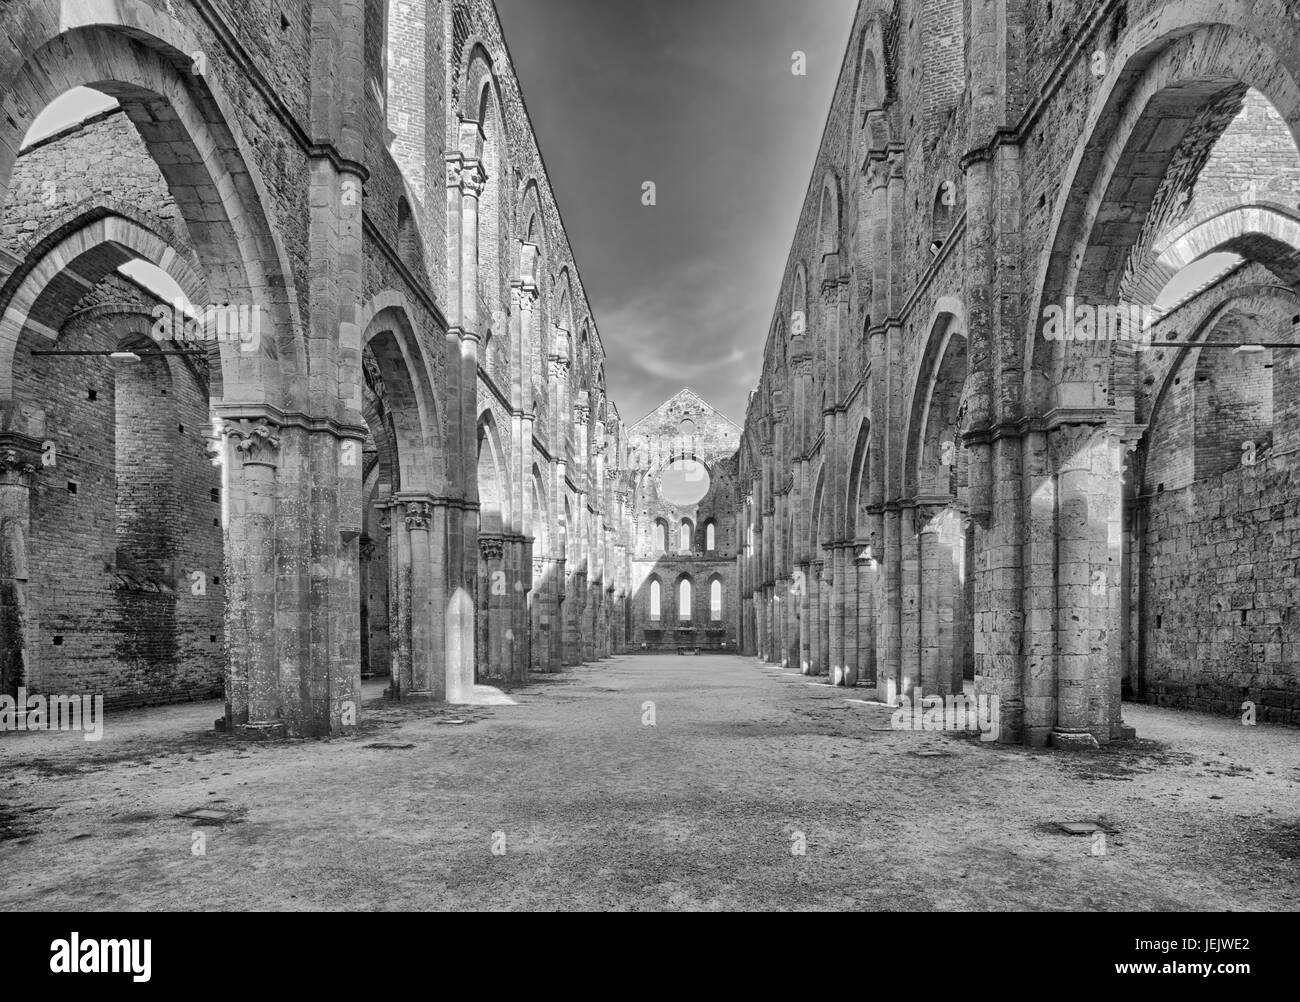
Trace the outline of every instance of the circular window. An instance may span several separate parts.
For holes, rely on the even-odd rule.
[[[661,495],[671,503],[679,507],[689,507],[698,503],[708,492],[710,485],[710,477],[704,465],[690,458],[673,461],[661,474]]]

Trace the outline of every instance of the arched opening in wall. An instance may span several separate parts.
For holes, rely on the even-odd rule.
[[[847,503],[854,544],[854,560],[845,567],[857,595],[856,609],[849,612],[845,626],[846,634],[855,638],[856,662],[848,665],[850,684],[874,687],[877,683],[876,676],[877,653],[876,649],[879,567],[878,540],[870,511],[871,499],[871,479],[870,422],[865,418],[859,427],[850,464]]]
[[[390,333],[365,347],[362,358],[363,388],[363,414],[367,427],[367,436],[360,448],[359,460],[351,454],[356,451],[356,443],[344,445],[345,454],[341,458],[346,466],[352,459],[360,468],[364,506],[362,535],[359,542],[362,659],[361,668],[362,677],[391,676],[393,672],[394,638],[390,630],[390,614],[394,597],[390,590],[390,572],[395,570],[391,557],[392,514],[387,507],[394,495],[402,490],[387,384],[375,352],[377,348],[388,363],[393,357]]]
[[[905,543],[904,564],[911,560],[915,570],[911,584],[917,595],[915,605],[903,613],[903,669],[917,675],[899,679],[900,688],[918,684],[924,692],[939,694],[961,693],[966,679],[974,679],[973,578],[968,572],[973,556],[973,530],[969,522],[969,455],[964,445],[968,367],[966,335],[955,312],[959,307],[953,304],[953,312],[941,312],[933,323],[922,361],[908,425],[907,490],[914,496],[913,533]]]
[[[680,521],[678,547],[680,553],[687,554],[693,553],[694,545],[694,526],[690,520],[684,518]]]
[[[1188,327],[1187,347],[1158,352],[1146,364],[1150,418],[1136,454],[1140,487],[1129,510],[1123,597],[1126,695],[1152,703],[1236,715],[1247,701],[1266,719],[1291,712],[1274,684],[1291,669],[1283,652],[1298,639],[1290,611],[1292,601],[1277,562],[1276,539],[1296,519],[1288,516],[1300,494],[1300,358],[1300,350],[1269,350],[1259,343],[1299,343],[1300,295],[1275,284],[1225,284],[1198,328]],[[1261,267],[1253,277],[1270,278]],[[1177,324],[1177,314],[1160,325]]]
[[[552,355],[555,351],[547,339],[550,325],[548,269],[536,207],[537,196],[535,184],[530,184],[524,201],[532,204],[524,210],[527,222],[524,228],[525,238],[520,251],[520,276],[522,281],[536,291],[537,297],[532,304],[528,329],[524,330],[522,351],[527,371],[521,378],[531,386],[531,398],[534,415],[534,430],[540,441],[549,448],[550,435]]]
[[[658,574],[651,573],[645,582],[640,592],[634,619],[640,623],[642,646],[651,650],[658,649],[664,645],[665,636],[672,636],[664,631],[671,628],[667,622],[664,589]]]
[[[103,5],[103,9],[66,8],[54,22],[37,17],[23,36],[35,44],[0,71],[9,114],[0,117],[0,256],[5,277],[0,325],[0,453],[17,456],[25,504],[0,529],[0,686],[22,683],[31,691],[98,692],[114,703],[154,703],[220,693],[225,661],[261,661],[276,630],[273,614],[224,639],[223,601],[246,596],[255,576],[243,552],[223,553],[223,520],[244,524],[241,510],[227,507],[228,483],[246,484],[244,461],[255,451],[274,451],[274,433],[249,439],[240,427],[232,462],[218,471],[202,448],[204,439],[224,439],[209,405],[257,386],[259,399],[289,412],[302,409],[305,392],[280,383],[281,367],[305,371],[301,339],[295,332],[294,282],[282,247],[261,205],[259,151],[247,143],[224,95],[192,71],[194,56],[176,45],[174,25],[139,6]],[[176,450],[170,479],[154,502],[161,540],[145,545],[140,510],[122,512],[120,546],[118,500],[147,508],[145,489],[163,489],[163,475],[153,467],[119,476],[117,456],[144,452],[128,438],[147,427],[158,451]],[[119,269],[135,258],[163,268],[211,324],[186,326],[173,304]],[[119,444],[118,376],[128,413],[145,385],[156,391],[153,408],[143,420],[123,419]],[[41,547],[42,581],[18,581],[12,555]],[[102,95],[95,114],[78,105],[85,87]],[[154,358],[140,353],[162,341],[168,386]],[[129,333],[137,350],[111,358]],[[117,567],[118,554],[150,574]]]
[[[796,271],[791,300],[791,310],[790,333],[792,337],[799,337],[806,334],[808,326],[808,305],[806,276],[802,263]]]
[[[530,662],[535,669],[545,672],[557,667],[556,651],[553,645],[556,635],[554,592],[555,588],[555,562],[551,553],[549,514],[545,484],[540,467],[534,463],[532,473],[531,496],[531,521],[533,537],[532,587],[528,594],[531,628],[531,647]]]
[[[716,520],[710,519],[705,523],[705,549],[706,553],[711,554],[715,553],[717,548]]]
[[[666,555],[669,551],[669,527],[667,521],[661,518],[654,521],[652,528],[652,536],[651,553],[658,555]]]
[[[931,210],[931,251],[936,257],[952,230],[954,212],[956,201],[956,190],[955,181],[945,180],[940,185],[933,200]]]
[[[693,595],[693,584],[689,575],[684,575],[678,579],[677,592],[677,620],[679,639],[683,642],[689,642],[693,636],[694,624]]]
[[[368,304],[361,340],[361,412],[367,429],[363,439],[344,439],[340,444],[339,468],[342,475],[359,477],[362,503],[357,590],[360,607],[362,677],[390,677],[389,695],[399,696],[412,691],[444,691],[452,698],[471,682],[470,667],[448,662],[444,644],[436,645],[425,626],[425,610],[436,608],[453,630],[463,629],[452,607],[438,608],[445,600],[440,533],[446,532],[436,513],[422,497],[445,495],[445,473],[440,446],[442,439],[431,366],[420,337],[404,303],[383,297]]]
[[[487,178],[479,202],[479,232],[478,243],[479,269],[478,306],[483,348],[483,367],[500,386],[509,386],[510,351],[506,305],[508,301],[507,283],[513,258],[510,248],[509,194],[511,190],[504,130],[495,77],[486,73],[482,80],[479,101],[479,123],[483,135],[482,166]]]
[[[17,438],[0,433],[6,447],[28,443],[32,486],[18,527],[27,559],[26,585],[21,595],[0,584],[0,603],[11,616],[21,596],[27,632],[10,640],[12,619],[1,626],[0,691],[95,692],[112,704],[143,704],[216,696],[222,692],[224,623],[223,488],[220,471],[203,449],[214,434],[209,404],[211,377],[206,348],[188,340],[195,330],[174,329],[173,305],[160,297],[198,293],[198,278],[180,259],[169,276],[151,262],[163,259],[165,246],[156,236],[124,219],[101,217],[37,245],[26,258],[32,269],[5,309],[0,326],[17,336],[3,364],[23,427]],[[32,304],[21,319],[15,303]]]
[[[486,411],[480,418],[478,426],[477,481],[479,496],[479,525],[478,600],[476,610],[478,678],[505,674],[509,662],[509,603],[516,582],[511,580],[511,569],[505,563],[504,535],[509,517],[507,506],[509,490],[504,453],[493,416]]]
[[[1194,546],[1181,558],[1162,552],[1145,519],[1157,519],[1177,482],[1185,504],[1201,484],[1240,475],[1222,468],[1197,482],[1195,439],[1189,430],[1178,438],[1184,445],[1167,457],[1155,441],[1206,416],[1211,390],[1223,401],[1220,378],[1232,360],[1208,360],[1212,370],[1165,372],[1178,349],[1133,351],[1132,338],[1091,336],[1108,312],[1166,305],[1168,315],[1141,315],[1142,338],[1187,342],[1217,298],[1240,284],[1259,283],[1262,268],[1289,291],[1300,286],[1295,228],[1296,136],[1300,87],[1272,36],[1228,25],[1134,22],[1121,52],[1134,54],[1117,63],[1105,103],[1089,119],[1097,123],[1071,165],[1042,274],[1038,307],[1042,318],[1032,339],[1025,388],[1030,413],[1041,415],[1058,408],[1114,408],[1111,426],[1090,436],[1063,428],[1049,440],[1057,482],[1068,480],[1075,496],[1072,519],[1059,521],[1058,578],[1092,585],[1072,600],[1066,584],[1057,586],[1056,605],[1080,624],[1060,664],[1086,665],[1087,704],[1066,705],[1067,727],[1119,734],[1121,694],[1152,697],[1169,644],[1168,622],[1208,624],[1252,610],[1220,607],[1235,581],[1226,568],[1185,578],[1178,617],[1150,605],[1162,582],[1185,572]],[[1228,710],[1229,696],[1240,699],[1210,647],[1199,647],[1177,663],[1178,677],[1164,676],[1162,702]],[[1120,444],[1159,392],[1137,461],[1147,468],[1123,476]],[[1048,312],[1070,303],[1095,323],[1074,326],[1072,340],[1058,337]],[[1294,684],[1294,668],[1242,671],[1242,679],[1280,674]],[[1236,411],[1256,423],[1262,402],[1257,392]],[[1226,251],[1243,260],[1224,259],[1225,274],[1210,272],[1209,257]],[[1189,512],[1183,521],[1217,539],[1217,529]],[[1099,654],[1082,640],[1102,632],[1109,643]],[[1136,499],[1133,483],[1156,491],[1150,503]],[[1274,457],[1283,425],[1274,406]],[[1282,197],[1264,191],[1277,175]],[[1086,494],[1080,483],[1082,468],[1090,471]],[[1211,446],[1200,455],[1203,463],[1219,451]],[[1166,538],[1180,532],[1166,522]],[[1293,482],[1281,491],[1297,497]]]
[[[709,622],[720,626],[723,622],[724,611],[723,604],[723,583],[720,577],[715,575],[710,581],[709,588],[709,597],[710,609]]]
[[[423,251],[418,230],[413,217],[411,207],[406,197],[402,196],[398,199],[397,214],[397,249],[399,258],[417,276],[423,273]]]

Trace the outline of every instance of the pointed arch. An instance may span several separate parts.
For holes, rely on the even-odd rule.
[[[52,0],[30,0],[23,18],[6,18],[0,25],[7,35],[0,64],[0,93],[6,94],[8,114],[0,118],[0,203],[4,203],[18,150],[37,114],[66,90],[86,86],[116,99],[133,123],[164,178],[191,237],[213,302],[264,309],[268,313],[258,351],[222,355],[222,391],[228,398],[237,386],[241,403],[270,402],[304,407],[309,392],[303,324],[288,256],[267,208],[272,203],[257,165],[258,160],[215,73],[197,75],[185,71],[204,46],[181,22],[143,0],[87,0],[73,5]]]
[[[480,531],[490,534],[501,534],[510,524],[510,502],[511,494],[507,455],[503,448],[494,415],[489,409],[480,414],[478,425],[478,464],[477,481],[479,497]]]

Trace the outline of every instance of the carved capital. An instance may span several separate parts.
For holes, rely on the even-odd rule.
[[[869,187],[873,189],[883,188],[887,186],[890,174],[890,163],[885,160],[873,160],[867,165],[866,172]]]
[[[1051,430],[1048,435],[1048,453],[1052,470],[1058,473],[1070,470],[1094,470],[1094,463],[1100,458],[1096,454],[1104,443],[1104,430],[1096,425],[1080,424],[1076,425],[1061,425]]]
[[[918,533],[939,531],[938,521],[948,509],[947,505],[932,503],[920,503],[915,507],[914,522],[915,528]]]
[[[549,360],[551,378],[559,381],[563,381],[567,380],[570,366],[569,360],[558,356],[551,356]]]
[[[481,556],[483,560],[488,562],[501,560],[504,552],[504,542],[502,538],[491,536],[478,536],[478,542]]]
[[[278,434],[279,428],[264,417],[254,422],[244,420],[224,422],[224,433],[233,440],[236,453],[241,457],[245,465],[252,464],[274,465],[275,454],[280,448],[281,440]]]
[[[534,304],[538,298],[538,293],[536,287],[529,285],[518,285],[511,288],[513,306],[516,312],[531,312]]]
[[[0,452],[0,477],[11,478],[32,477],[37,471],[36,458],[25,451],[14,448],[2,448]]]
[[[432,516],[432,505],[427,502],[406,502],[405,507],[405,523],[408,531],[417,530],[428,530]]]
[[[460,175],[460,188],[462,195],[477,198],[482,195],[487,181],[487,175],[479,161],[470,161],[466,160]]]

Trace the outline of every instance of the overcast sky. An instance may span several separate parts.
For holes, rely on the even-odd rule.
[[[851,26],[857,0],[496,0],[505,35],[607,355],[605,370],[610,394],[629,425],[683,387],[691,387],[739,424],[760,371],[761,353]],[[807,53],[807,76],[791,73],[794,51]],[[656,183],[657,206],[642,206],[642,185]]]

